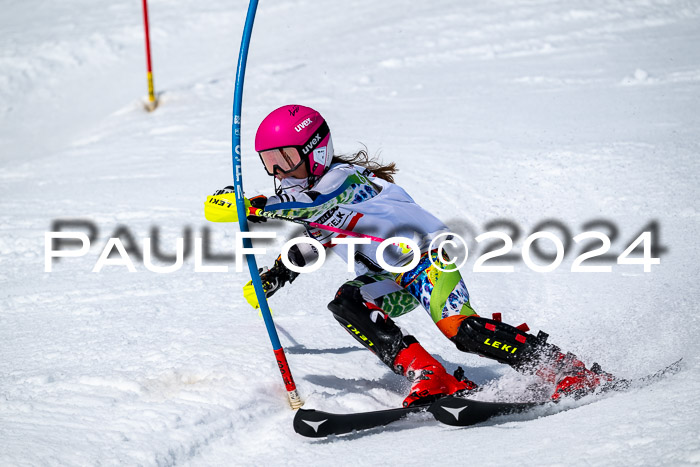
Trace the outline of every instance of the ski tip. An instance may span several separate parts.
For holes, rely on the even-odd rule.
[[[666,376],[675,374],[681,371],[683,367],[682,363],[684,358],[682,357],[670,364],[664,367],[642,379],[654,379]]]
[[[669,365],[665,368],[661,370],[660,371],[661,374],[675,374],[682,370],[684,357],[680,357],[679,359]]]
[[[301,408],[296,411],[293,421],[293,427],[296,433],[306,437],[318,438],[330,435],[327,429],[328,419],[325,413],[317,411],[313,409],[305,409]]]

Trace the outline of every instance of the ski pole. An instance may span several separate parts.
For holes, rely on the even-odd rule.
[[[155,97],[153,80],[151,55],[150,44],[149,24],[148,13],[147,0],[142,0],[144,23],[147,66],[148,94],[148,102],[145,106],[149,112],[155,110],[158,103]]]
[[[240,136],[241,122],[241,114],[245,69],[254,20],[258,2],[257,0],[250,0],[243,32],[237,67],[233,106],[232,141],[232,147],[233,175],[237,210],[245,213],[245,203],[243,194],[241,162],[241,140]],[[255,257],[250,254],[246,256],[252,281],[260,307],[261,312],[286,389],[290,405],[294,410],[299,408],[304,404],[298,393],[283,349],[281,345],[265,295]],[[248,232],[247,218],[239,215],[239,225],[242,232]],[[252,243],[249,238],[243,238],[243,248],[252,248]]]
[[[274,219],[284,220],[306,226],[316,228],[350,236],[361,238],[366,238],[379,243],[386,241],[386,239],[349,230],[342,229],[327,225],[305,220],[305,219],[296,218],[270,212],[263,211],[261,208],[257,208],[250,206],[248,211],[249,215]],[[405,250],[411,250],[410,246],[404,243],[392,243],[392,244]]]

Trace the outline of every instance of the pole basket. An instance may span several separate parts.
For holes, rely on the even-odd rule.
[[[301,408],[304,404],[296,389],[295,389],[291,391],[288,391],[288,397],[289,403],[292,409],[295,410]]]

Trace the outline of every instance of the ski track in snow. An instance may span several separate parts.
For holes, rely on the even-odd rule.
[[[317,107],[330,122],[337,151],[350,152],[363,145],[400,165],[397,181],[459,234],[476,235],[493,219],[512,219],[522,230],[514,252],[539,221],[557,218],[576,235],[593,219],[609,219],[620,229],[611,251],[618,255],[647,223],[656,219],[666,251],[648,274],[639,266],[614,265],[608,274],[570,273],[577,245],[554,273],[533,273],[520,260],[513,274],[472,273],[477,245],[463,269],[474,307],[483,315],[501,311],[506,321],[548,331],[551,341],[624,377],[639,377],[684,356],[683,372],[655,384],[547,417],[521,415],[466,429],[446,427],[429,420],[399,422],[388,428],[323,440],[304,439],[292,432],[292,418],[263,324],[240,294],[248,273],[195,273],[191,255],[175,274],[154,274],[134,255],[136,274],[115,265],[91,272],[110,235],[125,225],[138,250],[157,225],[162,252],[173,255],[176,237],[211,233],[214,254],[232,253],[236,226],[207,224],[201,212],[204,196],[231,182],[230,113],[236,62],[246,2],[150,2],[155,85],[162,105],[151,115],[141,109],[146,87],[141,16],[139,3],[116,0],[105,6],[82,0],[59,2],[27,1],[5,6],[0,24],[0,465],[423,465],[444,460],[461,465],[687,465],[700,463],[698,270],[700,112],[700,3],[675,0],[560,2],[549,0],[480,2],[323,2],[315,0],[260,2],[246,75],[242,136],[246,195],[271,192],[271,185],[251,147],[256,125],[273,108],[293,101]],[[302,277],[269,301],[295,378],[308,407],[347,412],[392,407],[401,402],[409,386],[341,330],[325,307],[348,274],[338,259],[330,257],[322,272]],[[524,382],[510,368],[455,350],[420,309],[397,320],[453,371],[460,364],[472,380],[489,387],[483,397],[511,397]],[[98,229],[87,256],[54,260],[52,273],[44,273],[44,234],[56,219],[89,219]],[[277,237],[257,262],[269,266],[285,239],[299,230],[276,224]]]

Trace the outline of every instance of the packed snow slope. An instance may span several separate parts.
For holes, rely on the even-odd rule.
[[[0,465],[480,465],[684,465],[700,463],[698,255],[700,162],[700,3],[677,0],[514,1],[261,1],[253,33],[243,107],[243,175],[247,197],[273,189],[252,147],[255,129],[266,113],[283,104],[300,103],[319,109],[330,123],[337,152],[351,153],[364,145],[401,168],[396,181],[470,243],[469,261],[461,268],[477,311],[484,316],[500,311],[507,322],[547,331],[553,343],[622,377],[638,377],[684,356],[683,371],[660,382],[549,417],[522,421],[507,419],[467,429],[448,428],[429,420],[401,422],[389,428],[322,441],[305,439],[292,432],[292,417],[262,320],[241,295],[249,274],[235,271],[233,260],[214,261],[210,255],[232,255],[237,225],[207,224],[202,208],[206,194],[231,183],[231,109],[235,68],[247,2],[150,1],[154,73],[160,105],[153,114],[143,111],[146,82],[140,1],[32,0],[4,4],[0,31]],[[330,257],[319,273],[304,275],[269,300],[294,376],[308,408],[354,411],[398,406],[408,386],[339,327],[325,307],[341,283],[351,277],[344,264]],[[524,381],[511,369],[457,350],[439,332],[422,309],[397,320],[452,371],[459,365],[486,390],[481,397],[517,397]],[[208,237],[210,254],[204,266],[230,267],[228,273],[196,272],[193,253],[171,274],[148,271],[141,257],[146,238],[158,239],[162,254],[175,255],[176,240]],[[520,256],[526,236],[540,229],[554,233],[569,247],[563,262],[551,273],[534,272]],[[81,257],[53,259],[51,272],[45,272],[45,232],[65,219],[83,222],[62,228],[92,235],[91,250]],[[514,273],[473,272],[483,248],[473,237],[491,229],[511,234],[514,258],[508,262]],[[572,237],[592,229],[612,238],[608,263],[611,272],[571,272],[575,258],[601,242],[576,244]],[[646,273],[641,265],[615,264],[615,258],[644,230],[652,230],[660,263]],[[110,237],[120,237],[137,272],[112,264],[92,272]],[[269,266],[285,240],[299,232],[288,225],[270,222],[256,229],[278,233],[258,262]],[[541,240],[537,247],[552,253],[551,241]]]

